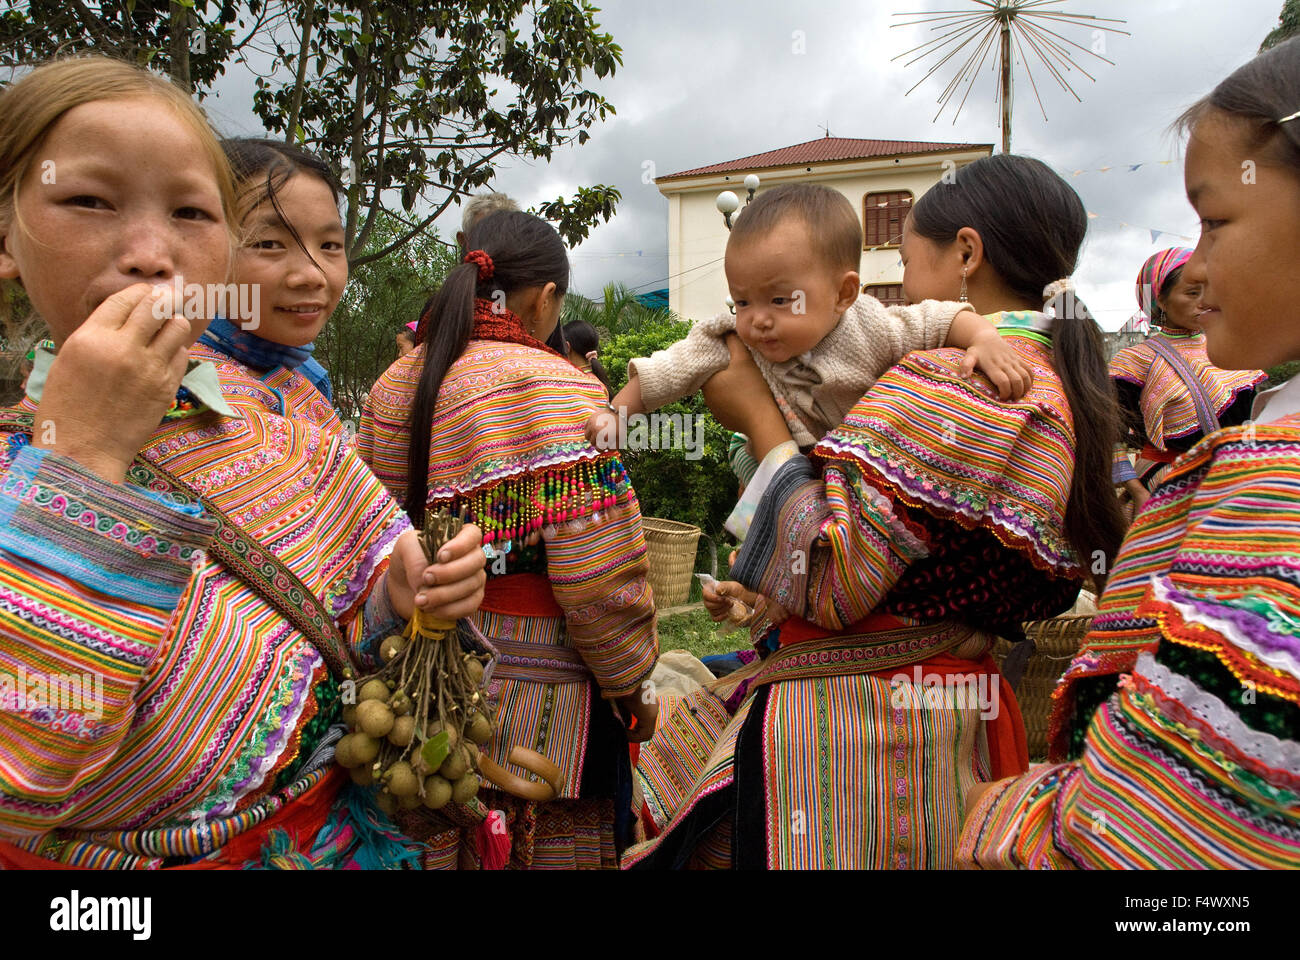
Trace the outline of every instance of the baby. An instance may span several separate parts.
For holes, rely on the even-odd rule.
[[[997,386],[1002,397],[1019,398],[1032,384],[1032,371],[1002,339],[993,325],[963,303],[930,301],[910,306],[886,308],[873,297],[859,294],[862,234],[855,211],[842,193],[823,186],[791,182],[762,192],[735,222],[726,248],[725,271],[736,312],[696,323],[684,339],[650,357],[630,361],[628,382],[611,403],[626,416],[640,415],[698,391],[709,378],[729,365],[725,335],[734,331],[746,345],[762,373],[800,448],[809,448],[841,421],[880,376],[911,351],[950,346],[966,348],[965,374],[977,368]],[[615,445],[618,432],[617,414],[604,410],[587,421],[590,442],[605,450]]]

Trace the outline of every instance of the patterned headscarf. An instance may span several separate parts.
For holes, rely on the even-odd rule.
[[[1139,307],[1147,319],[1158,323],[1157,315],[1161,314],[1158,300],[1171,273],[1185,265],[1193,254],[1193,249],[1182,247],[1173,247],[1160,252],[1149,258],[1142,267],[1137,278],[1136,290]]]

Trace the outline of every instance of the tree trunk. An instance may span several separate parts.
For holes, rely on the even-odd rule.
[[[359,58],[351,135],[351,159],[350,178],[351,182],[348,186],[348,208],[345,229],[345,248],[350,262],[357,252],[354,247],[358,226],[361,191],[360,172],[365,150],[364,122],[367,86],[371,68],[368,54],[364,50]],[[372,3],[365,3],[362,9],[362,33],[372,34]]]
[[[191,11],[173,0],[170,4],[170,30],[169,45],[171,78],[192,94],[193,90],[190,67]]]
[[[295,84],[292,96],[285,140],[288,145],[295,141],[305,84],[306,70],[315,10],[315,0],[303,0],[304,13],[296,69]]]

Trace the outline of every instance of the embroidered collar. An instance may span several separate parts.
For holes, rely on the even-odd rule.
[[[1202,336],[1202,331],[1190,330],[1182,328],[1160,327],[1150,336],[1160,336],[1172,340],[1190,340]]]
[[[564,359],[559,352],[527,333],[520,318],[512,312],[502,307],[498,308],[494,301],[476,297],[473,327],[470,337],[474,339],[515,343],[551,353]]]
[[[331,404],[333,399],[332,387],[327,370],[311,356],[315,347],[314,343],[298,348],[273,343],[243,330],[225,318],[215,318],[200,338],[201,342],[256,372],[267,372],[282,368],[299,371]]]
[[[243,419],[229,405],[222,394],[216,368],[212,363],[190,359],[173,407],[165,416],[164,421],[210,410],[228,418]],[[53,349],[43,346],[37,350],[33,363],[33,369],[27,383],[26,396],[35,404],[39,404],[48,374],[55,357]]]

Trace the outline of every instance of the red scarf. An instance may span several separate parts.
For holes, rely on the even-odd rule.
[[[557,351],[527,333],[519,317],[504,307],[498,307],[494,301],[481,298],[475,298],[474,324],[469,338],[473,339],[515,343],[561,356]]]

